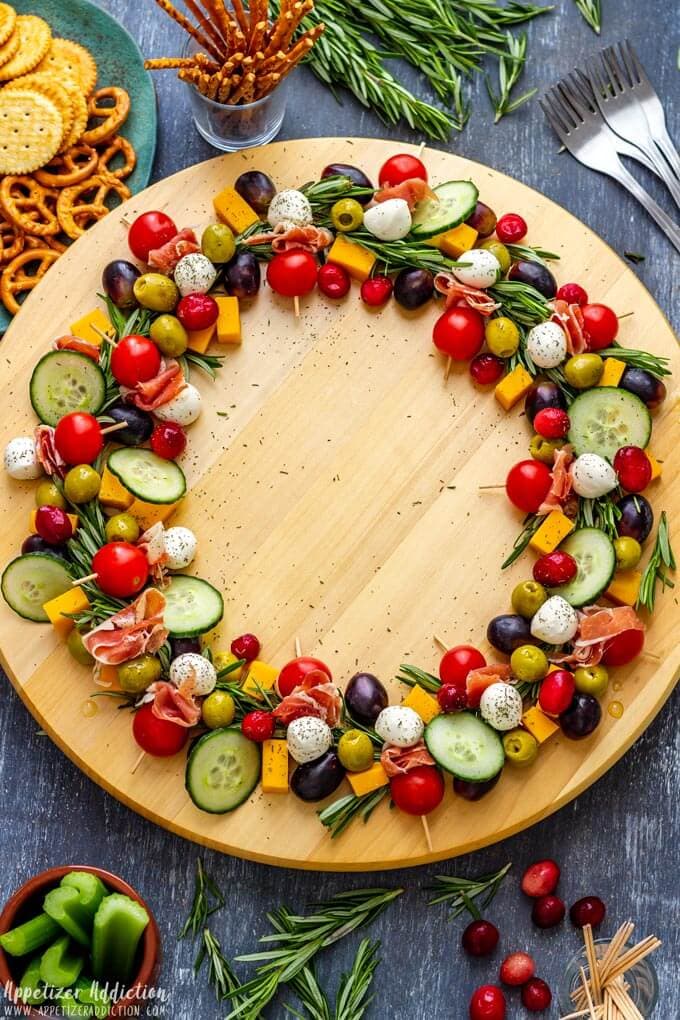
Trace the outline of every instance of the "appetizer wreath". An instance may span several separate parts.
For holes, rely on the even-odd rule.
[[[40,421],[34,435],[14,438],[5,450],[5,467],[13,478],[37,480],[29,536],[1,579],[7,605],[25,619],[53,624],[76,661],[93,669],[97,684],[132,708],[132,732],[143,753],[172,756],[189,744],[185,786],[192,800],[203,812],[226,813],[246,801],[259,781],[265,794],[292,794],[310,803],[327,799],[347,778],[351,791],[318,812],[335,836],[356,816],[365,819],[386,795],[405,813],[424,816],[440,804],[449,772],[457,795],[476,801],[497,783],[505,765],[528,767],[542,744],[560,729],[569,739],[585,738],[597,728],[611,668],[629,663],[644,650],[644,624],[639,611],[652,612],[658,581],[669,586],[674,563],[664,512],[644,572],[638,568],[655,519],[644,492],[662,471],[649,449],[653,411],[664,399],[668,360],[617,345],[618,318],[573,282],[558,287],[547,262],[557,256],[525,244],[526,222],[514,212],[497,218],[471,181],[448,181],[432,187],[420,158],[400,153],[381,166],[378,188],[355,166],[329,165],[318,181],[278,192],[266,174],[249,170],[213,199],[217,218],[198,239],[162,211],[147,211],[129,226],[128,244],[140,267],[121,258],[103,268],[105,304],[81,318],[38,361],[30,381],[30,401]],[[205,638],[223,617],[223,597],[208,581],[185,573],[196,553],[196,537],[187,527],[165,526],[187,489],[179,459],[202,403],[193,375],[199,368],[213,377],[224,359],[206,353],[211,343],[240,343],[239,301],[258,293],[262,262],[270,288],[295,300],[317,287],[329,299],[342,299],[357,279],[364,303],[378,307],[392,298],[408,310],[443,296],[432,340],[447,360],[466,361],[475,384],[494,387],[495,398],[507,412],[522,399],[533,432],[528,457],[510,468],[505,488],[510,502],[527,516],[505,568],[528,548],[537,554],[529,579],[514,588],[511,608],[490,620],[486,637],[501,659],[488,663],[478,649],[464,645],[446,650],[436,674],[403,664],[397,678],[411,688],[402,703],[390,705],[384,684],[368,671],[355,674],[341,693],[326,663],[299,653],[281,669],[260,659],[260,642],[252,633],[236,637],[228,651],[214,649]]]

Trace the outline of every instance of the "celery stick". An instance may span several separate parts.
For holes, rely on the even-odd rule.
[[[61,1016],[71,1018],[88,1018],[93,1016],[92,1007],[77,1000],[71,992],[67,991],[60,995],[56,1001],[57,1001]]]
[[[40,977],[46,984],[61,988],[67,988],[74,984],[79,976],[84,964],[83,957],[77,952],[72,951],[70,940],[66,934],[56,941],[43,953],[40,964]]]
[[[33,959],[23,973],[19,985],[21,992],[21,1001],[28,1005],[37,1005],[43,1002],[45,997],[45,993],[40,981],[40,956]]]
[[[50,891],[45,897],[43,904],[44,911],[71,937],[86,948],[90,945],[90,932],[93,915],[81,905],[78,891],[74,888],[59,887]]]
[[[0,936],[0,946],[9,954],[13,956],[22,956],[32,952],[55,939],[60,933],[60,926],[44,912],[34,918]]]
[[[127,982],[134,976],[132,972],[139,941],[149,921],[149,917],[145,909],[137,902],[122,894],[111,894],[103,899],[95,916],[93,929],[92,950],[93,971],[96,978],[102,980]]]
[[[108,1017],[112,1004],[107,994],[99,986],[97,982],[89,978],[80,977],[76,983],[75,988],[75,994],[78,1001],[91,1007],[92,1016],[99,1018],[104,1018]]]
[[[64,887],[77,889],[79,896],[79,904],[93,917],[107,891],[102,881],[94,874],[87,872],[70,872],[62,878],[60,885]]]

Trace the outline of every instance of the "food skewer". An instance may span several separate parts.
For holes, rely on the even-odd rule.
[[[94,324],[91,324],[91,327],[103,341],[115,346],[115,340],[107,333]]]
[[[74,587],[79,586],[88,582],[94,581],[98,578],[98,574],[99,573],[95,572],[76,579],[71,582],[71,586]]]
[[[146,756],[147,751],[141,751],[133,766],[130,771],[130,774],[134,775],[143,760]]]

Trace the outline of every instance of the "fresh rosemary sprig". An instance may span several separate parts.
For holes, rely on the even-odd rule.
[[[331,838],[336,838],[346,829],[351,822],[359,818],[366,823],[374,810],[388,792],[388,786],[384,786],[370,793],[358,796],[353,794],[349,794],[337,800],[318,812],[319,819],[325,827],[329,829]]]
[[[88,503],[76,505],[71,503],[69,508],[79,516],[79,526],[67,544],[70,561],[70,571],[74,579],[89,575],[92,571],[92,558],[107,541],[105,530],[105,521],[98,499],[96,499]],[[77,629],[90,629],[117,612],[125,606],[126,602],[104,594],[95,582],[89,581],[80,586],[90,602],[89,608],[72,616]]]
[[[361,1020],[373,998],[369,994],[375,971],[381,961],[377,954],[380,947],[380,942],[372,942],[368,939],[363,939],[360,944],[350,971],[342,974],[336,999],[334,1020]]]
[[[523,325],[531,326],[544,321],[550,317],[552,311],[545,297],[531,285],[516,280],[502,280],[487,291],[501,306],[500,314],[506,315],[514,321]]]
[[[531,539],[542,523],[544,519],[543,517],[535,514],[530,514],[525,518],[523,529],[515,541],[511,552],[501,565],[501,569],[505,569],[512,565],[522,554],[530,543]]]
[[[487,907],[494,897],[512,865],[509,863],[496,872],[471,879],[461,878],[454,876],[436,876],[434,885],[430,889],[436,894],[429,902],[431,906],[444,902],[449,903],[452,909],[451,919],[454,919],[467,910],[475,919],[479,919],[479,910]]]
[[[511,94],[521,75],[526,61],[527,38],[525,32],[515,36],[509,31],[507,37],[507,51],[499,58],[498,77],[498,93],[487,75],[486,80],[486,86],[495,114],[494,123],[498,123],[502,117],[513,112],[537,93],[535,86],[515,98],[511,98]]]
[[[240,987],[240,983],[229,961],[224,957],[219,940],[212,933],[209,928],[203,928],[200,947],[194,963],[194,975],[198,975],[205,959],[208,961],[208,982],[213,987],[217,1001],[223,1001],[232,996],[234,1001]]]
[[[231,681],[220,679],[231,670],[237,668],[237,663],[218,673],[218,680],[215,689],[228,693],[234,700],[237,720],[242,719],[248,712],[258,710],[273,710],[279,701],[278,697],[271,691],[258,687],[257,692],[260,696],[256,698],[255,694],[250,694],[242,688],[239,681]]]
[[[601,0],[574,0],[577,8],[588,25],[592,28],[595,33],[599,35],[601,30]]]
[[[612,346],[596,352],[603,358],[611,357],[625,362],[627,366],[639,368],[660,379],[671,374],[668,357],[658,356],[646,351],[622,347],[615,341]]]
[[[563,368],[561,366],[553,368],[541,370],[541,374],[556,384],[564,394],[569,404],[577,397],[577,391],[568,383],[564,374]]]
[[[646,608],[651,614],[655,605],[657,582],[661,582],[661,591],[675,586],[673,580],[668,577],[666,570],[675,571],[676,563],[671,544],[666,511],[661,511],[655,544],[649,560],[642,577],[636,608]]]
[[[333,204],[342,199],[348,198],[360,201],[366,201],[372,197],[375,189],[356,186],[351,179],[343,175],[339,174],[327,177],[320,180],[303,185],[300,190],[307,198],[314,214],[314,221],[318,224],[322,216],[329,211]]]
[[[131,311],[128,315],[116,306],[108,296],[98,295],[106,303],[108,316],[114,328],[115,334],[113,340],[117,341],[124,337],[132,334],[150,336],[150,326],[159,313],[144,308],[138,307]]]
[[[304,1008],[304,1014],[286,1003],[286,1011],[300,1020],[334,1020],[328,999],[317,978],[313,968],[307,965],[289,983],[289,987],[295,994]]]
[[[464,258],[459,262],[450,259],[438,249],[407,238],[395,241],[382,241],[362,228],[347,235],[348,239],[373,252],[386,272],[395,272],[404,268],[426,269],[435,274],[439,272],[448,272],[454,267],[465,264]]]
[[[205,870],[200,858],[197,862],[194,895],[190,912],[178,936],[179,941],[190,933],[195,937],[206,928],[208,918],[225,904],[225,897],[215,882]]]
[[[621,517],[621,512],[612,498],[612,493],[595,499],[579,498],[576,520],[576,527],[581,528],[585,527],[596,528],[604,532],[613,540],[618,537],[617,524]]]
[[[435,694],[439,691],[441,684],[439,678],[416,667],[408,664],[404,664],[400,665],[400,672],[396,679],[400,682],[404,683],[412,687],[418,685],[428,692]]]
[[[195,367],[201,370],[213,380],[216,380],[216,372],[223,367],[224,356],[204,354],[189,350],[187,350],[181,357],[177,359],[182,367],[185,378],[188,379],[190,375],[190,368]]]
[[[539,263],[544,265],[549,261],[555,261],[560,260],[560,255],[537,247],[519,244],[513,244],[507,243],[506,247],[513,261],[530,261]]]

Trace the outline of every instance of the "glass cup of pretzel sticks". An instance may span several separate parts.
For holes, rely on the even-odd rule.
[[[638,1013],[618,1011],[615,1018],[631,1016],[647,1018],[651,1017],[657,1004],[659,991],[657,973],[648,955],[625,971],[624,976],[626,991]],[[582,971],[589,980],[590,972],[587,950],[585,946],[569,961],[559,989],[560,1017],[572,1017],[577,1013],[586,1020],[593,1015],[604,1020],[608,1020],[607,1013],[596,1007],[592,1015],[586,1006],[584,1013],[574,1000],[582,986]],[[603,960],[612,940],[607,938],[600,938],[593,941],[594,950],[598,960]],[[633,944],[629,941],[622,946],[623,951],[631,950]],[[660,1020],[671,1020],[663,1016]]]

